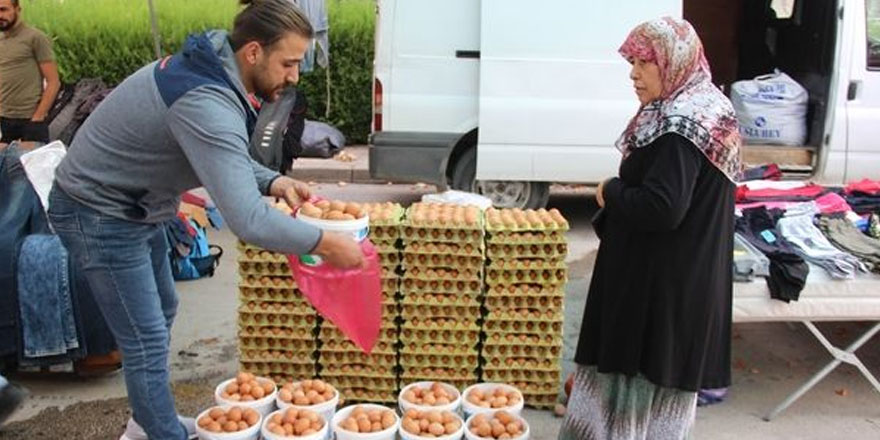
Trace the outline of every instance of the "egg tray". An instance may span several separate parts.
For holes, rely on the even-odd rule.
[[[317,348],[317,343],[314,339],[310,340],[280,339],[261,337],[246,337],[239,337],[239,349],[260,349],[301,351],[315,351]]]
[[[368,236],[371,242],[376,243],[376,242],[391,243],[395,242],[400,239],[401,235],[400,227],[396,225],[394,226],[377,226],[371,224]]]
[[[480,327],[476,317],[459,317],[455,318],[437,317],[432,317],[424,317],[405,320],[401,326],[401,329],[422,330],[442,330],[465,331],[479,331]]]
[[[408,293],[402,297],[400,302],[402,310],[406,310],[408,306],[428,307],[429,306],[454,306],[477,307],[481,305],[480,295],[476,294],[456,293]]]
[[[464,280],[429,280],[409,278],[402,278],[400,284],[400,290],[404,298],[411,294],[437,293],[444,294],[471,294],[478,295],[482,293],[483,289],[483,282],[480,280],[472,280],[468,281]]]
[[[288,378],[292,377],[297,378],[310,378],[316,376],[316,367],[314,362],[306,364],[291,364],[275,362],[260,362],[240,361],[239,366],[241,371],[246,371],[259,376],[270,376],[278,383],[286,382],[288,380],[279,380],[275,377],[281,377]]]
[[[407,243],[403,250],[403,255],[444,255],[474,257],[484,257],[485,255],[483,243],[476,244],[468,243],[441,243],[421,242],[416,241]]]
[[[492,286],[488,286],[486,290],[486,298],[495,297],[508,297],[512,296],[534,298],[549,298],[564,297],[566,284],[564,283],[541,285],[543,284],[516,283],[511,284],[497,284]]]
[[[568,241],[564,232],[551,231],[553,232],[490,232],[486,234],[486,241],[487,245],[498,244],[504,245],[505,244],[514,245],[523,244],[528,245],[535,244],[539,245],[550,244],[567,244]]]
[[[559,381],[544,382],[544,383],[514,381],[509,384],[516,387],[526,396],[531,395],[557,395],[561,388]]]
[[[238,273],[242,275],[275,276],[292,278],[292,273],[289,264],[286,262],[281,263],[273,262],[257,262],[253,263],[249,262],[238,262]]]
[[[563,342],[562,332],[552,333],[528,333],[500,332],[485,330],[484,345],[518,345],[527,344],[535,346],[551,347],[562,346]]]
[[[453,270],[443,269],[429,269],[417,268],[407,268],[406,272],[401,279],[410,279],[428,281],[483,281],[482,269],[457,269]]]
[[[239,288],[258,288],[280,290],[295,290],[297,286],[293,277],[289,275],[285,276],[274,276],[242,275],[238,284]]]
[[[543,394],[539,395],[527,394],[524,395],[524,404],[529,407],[540,410],[550,410],[554,408],[558,400],[558,393],[551,394]]]
[[[483,228],[483,213],[478,207],[470,205],[463,205],[448,203],[416,202],[406,209],[405,217],[403,221],[404,225],[413,224],[438,224],[449,225],[455,227],[481,229]],[[464,218],[460,221],[441,221],[440,219],[433,221],[429,221],[432,212],[436,213],[441,211],[437,216],[447,215],[449,217],[471,217],[472,221],[468,221]]]
[[[468,368],[458,368],[435,366],[430,367],[416,366],[405,366],[401,365],[401,378],[405,384],[417,381],[441,381],[445,382],[452,381],[476,381],[478,377],[476,369]]]
[[[380,220],[374,215],[370,215],[370,224],[385,225],[392,225],[399,224],[402,220],[405,210],[401,204],[388,201],[384,202],[369,202],[361,203],[362,209],[366,211],[368,215],[373,213],[378,209],[386,210],[389,209],[393,212],[390,218]]]
[[[281,314],[272,312],[263,313],[259,312],[243,312],[239,311],[239,323],[245,325],[264,325],[273,326],[277,325],[284,326],[314,328],[318,316],[314,312],[308,315]]]
[[[302,340],[315,340],[315,327],[299,327],[295,328],[287,326],[269,326],[239,325],[239,337],[265,337],[279,339]]]
[[[287,264],[288,260],[286,254],[251,248],[243,248],[239,247],[240,250],[238,258],[239,263],[245,262],[250,263],[282,263]]]
[[[239,301],[244,302],[250,301],[263,302],[288,303],[299,304],[304,304],[308,301],[299,290],[291,289],[271,289],[261,288],[239,287]]]
[[[360,355],[357,359],[368,359],[374,354],[397,354],[397,340],[377,341],[371,352],[371,355],[364,354],[357,345],[350,341],[345,341],[322,341],[320,348],[321,353],[341,353],[346,354],[348,353]]]
[[[396,362],[392,363],[373,363],[361,364],[323,363],[319,361],[321,376],[331,380],[336,384],[340,382],[336,378],[361,378],[391,379],[396,381],[398,370]],[[349,386],[366,386],[363,383],[357,384],[349,382]]]
[[[504,359],[510,357],[519,357],[521,356],[538,359],[558,359],[562,351],[562,346],[534,346],[526,344],[524,345],[493,345],[487,344],[482,347],[482,355],[484,359],[490,359],[495,358]]]
[[[487,284],[491,286],[524,283],[546,285],[556,285],[564,283],[568,281],[568,272],[566,268],[546,269],[500,269],[488,268],[485,273],[485,279]]]
[[[320,376],[330,382],[338,389],[370,389],[376,391],[380,391],[393,392],[398,390],[398,382],[396,377],[393,373],[390,377],[369,377],[363,376],[357,377],[349,375],[347,376],[327,376],[321,371]]]
[[[490,315],[494,313],[498,313],[507,310],[512,310],[524,308],[544,310],[562,310],[564,306],[564,298],[562,295],[550,297],[541,297],[519,296],[508,295],[504,296],[491,296],[485,298],[485,306]]]
[[[348,337],[334,324],[328,320],[324,320],[319,327],[319,335],[318,339],[323,341],[338,340],[336,341],[343,340],[347,341]],[[382,322],[380,328],[379,341],[397,341],[398,331],[396,323]]]
[[[315,310],[308,302],[290,302],[284,303],[280,302],[256,301],[250,300],[239,304],[238,313],[253,314],[297,315],[299,316],[312,315],[317,314]]]
[[[482,378],[486,381],[506,383],[515,381],[526,382],[553,383],[560,383],[561,370],[544,371],[540,370],[522,369],[489,369],[483,368],[482,373]]]
[[[402,375],[400,379],[401,384],[403,385],[416,382],[433,382],[440,381],[452,386],[459,390],[462,390],[475,383],[479,380],[478,374],[474,372],[465,377],[451,377],[444,375],[407,374]]]
[[[412,342],[401,344],[399,351],[402,356],[429,353],[434,353],[442,355],[469,355],[478,353],[479,346],[475,341],[473,344],[459,343],[445,343],[429,341],[430,342]]]
[[[440,365],[453,368],[467,368],[476,369],[480,364],[480,360],[476,350],[468,355],[429,354],[402,354],[400,357],[400,365],[403,367],[431,367]]]
[[[400,263],[402,259],[401,255],[396,249],[392,252],[379,252],[378,257],[380,264],[384,266],[401,264]]]
[[[506,259],[535,258],[555,260],[564,260],[568,253],[568,243],[542,244],[505,244],[493,243],[486,246],[486,256],[492,259]]]
[[[562,261],[556,261],[540,259],[513,259],[509,260],[496,260],[490,261],[487,265],[487,275],[489,270],[496,271],[522,271],[545,270],[567,270],[567,265]]]
[[[426,254],[404,253],[402,260],[404,267],[434,267],[457,268],[480,268],[484,265],[485,261],[482,256],[459,256],[447,254]]]
[[[400,335],[400,342],[404,344],[415,343],[432,343],[455,344],[461,344],[467,348],[480,341],[480,334],[479,330],[429,330],[410,328],[401,328]]]
[[[382,404],[393,403],[397,401],[397,390],[391,391],[378,391],[362,388],[339,388],[341,396],[345,398],[345,405],[357,403],[373,403]]]
[[[364,353],[346,352],[332,352],[322,351],[319,364],[324,365],[336,364],[340,365],[347,364],[351,365],[364,364],[370,364],[387,366],[392,365],[396,365],[397,359],[397,355],[393,353],[364,355]]]
[[[521,322],[525,321],[534,322],[564,322],[563,311],[561,307],[555,308],[529,308],[501,309],[490,311],[486,316],[486,322],[497,322],[501,321],[510,322]]]
[[[495,321],[487,319],[483,324],[483,329],[487,332],[516,333],[514,334],[527,333],[542,335],[551,334],[562,334],[563,325],[563,321],[551,322],[544,321],[534,322],[508,321]]]
[[[483,361],[483,370],[510,370],[514,369],[518,370],[527,369],[533,371],[557,371],[560,367],[560,357],[539,359],[528,357],[514,357],[508,356],[501,358],[495,357],[487,358],[484,354]]]
[[[412,321],[421,317],[440,318],[448,317],[449,318],[469,318],[475,321],[481,317],[481,309],[479,305],[475,306],[449,306],[427,305],[402,305],[400,315],[403,320],[408,321]]]
[[[457,244],[465,246],[469,244],[472,246],[482,248],[485,238],[481,231],[461,230],[455,231],[451,230],[431,229],[413,229],[402,231],[401,238],[404,250],[410,248],[412,244],[419,244],[420,247],[430,243],[435,244]]]
[[[300,352],[276,350],[266,350],[246,349],[240,351],[240,360],[243,362],[247,361],[254,362],[269,362],[293,364],[313,364],[316,359],[316,352]]]

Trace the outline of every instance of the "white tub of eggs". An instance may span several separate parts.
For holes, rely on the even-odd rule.
[[[498,383],[480,383],[468,387],[462,394],[462,407],[465,419],[469,419],[473,414],[489,414],[501,410],[503,410],[515,416],[520,416],[524,405],[524,399],[522,394],[517,388],[510,385]]]
[[[470,417],[465,424],[465,428],[464,435],[467,440],[528,440],[530,433],[530,429],[528,423],[521,417],[502,410],[492,413],[476,414]]]
[[[274,381],[268,378],[257,377],[250,373],[240,372],[235,378],[227,380],[219,384],[215,390],[215,402],[219,405],[236,405],[247,408],[253,408],[264,416],[275,410],[277,388]]]
[[[321,380],[316,379],[289,383],[283,385],[277,393],[276,402],[277,407],[281,409],[290,408],[313,411],[321,415],[324,419],[328,421],[332,420],[335,415],[340,396],[338,391],[331,385]],[[327,430],[326,437],[330,438],[330,430]]]
[[[271,413],[264,419],[261,430],[262,440],[323,440],[329,437],[329,425],[324,417],[317,412],[306,409],[300,409],[289,407]]]
[[[424,440],[428,439],[441,440],[458,440],[462,438],[465,429],[464,422],[458,414],[451,411],[443,410],[432,410],[422,411],[411,408],[404,412],[403,418],[401,422],[400,435],[403,440]]]
[[[407,410],[414,409],[421,411],[428,411],[430,410],[441,411],[459,412],[461,407],[461,394],[454,386],[440,382],[423,381],[410,384],[402,389],[399,395],[398,400],[399,409],[401,413],[406,413]]]
[[[202,412],[196,419],[196,429],[199,439],[204,440],[258,440],[260,435],[260,428],[263,417],[259,412],[252,408],[247,408],[240,406],[221,405],[210,408]]]
[[[396,440],[400,424],[400,419],[394,411],[384,406],[372,404],[360,404],[346,407],[338,411],[331,421],[331,428],[336,440]]]

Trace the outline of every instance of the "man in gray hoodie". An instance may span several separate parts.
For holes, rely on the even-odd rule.
[[[292,204],[310,197],[308,186],[258,165],[248,154],[248,142],[257,118],[248,94],[273,102],[287,85],[298,82],[298,66],[314,33],[306,17],[286,0],[240,0],[246,7],[236,16],[232,32],[216,31],[189,37],[180,53],[147,65],[126,79],[101,103],[80,128],[56,174],[56,181],[50,197],[49,218],[75,263],[84,274],[122,353],[126,384],[133,417],[122,439],[182,439],[194,437],[193,421],[177,417],[169,381],[169,337],[177,303],[162,223],[176,215],[180,194],[199,185],[207,189],[234,233],[246,242],[288,254],[318,253],[331,265],[345,268],[363,265],[364,258],[359,246],[350,237],[317,229],[282,214],[262,200],[263,195],[282,197]]]

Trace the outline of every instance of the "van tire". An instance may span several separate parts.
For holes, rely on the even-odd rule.
[[[491,195],[485,194],[484,187],[478,184],[475,179],[476,171],[476,147],[471,147],[466,149],[452,166],[451,183],[452,188],[457,190],[478,193],[489,196],[495,203],[496,207],[528,209],[537,209],[546,207],[549,200],[549,182],[509,182],[513,184],[517,184],[524,194],[513,198],[509,203],[503,203],[499,204],[497,199]],[[506,182],[496,182],[502,185]]]

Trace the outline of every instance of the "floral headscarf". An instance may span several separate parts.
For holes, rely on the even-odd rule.
[[[731,103],[711,81],[711,75],[701,42],[693,27],[685,20],[667,17],[640,24],[634,29],[620,48],[619,53],[628,59],[639,59],[656,63],[659,67],[662,84],[662,92],[660,98],[641,107],[615,144],[625,157],[635,149],[647,146],[663,134],[676,133],[691,141],[711,162],[731,180],[735,182],[741,173],[740,152],[741,139],[738,130],[737,120]]]

